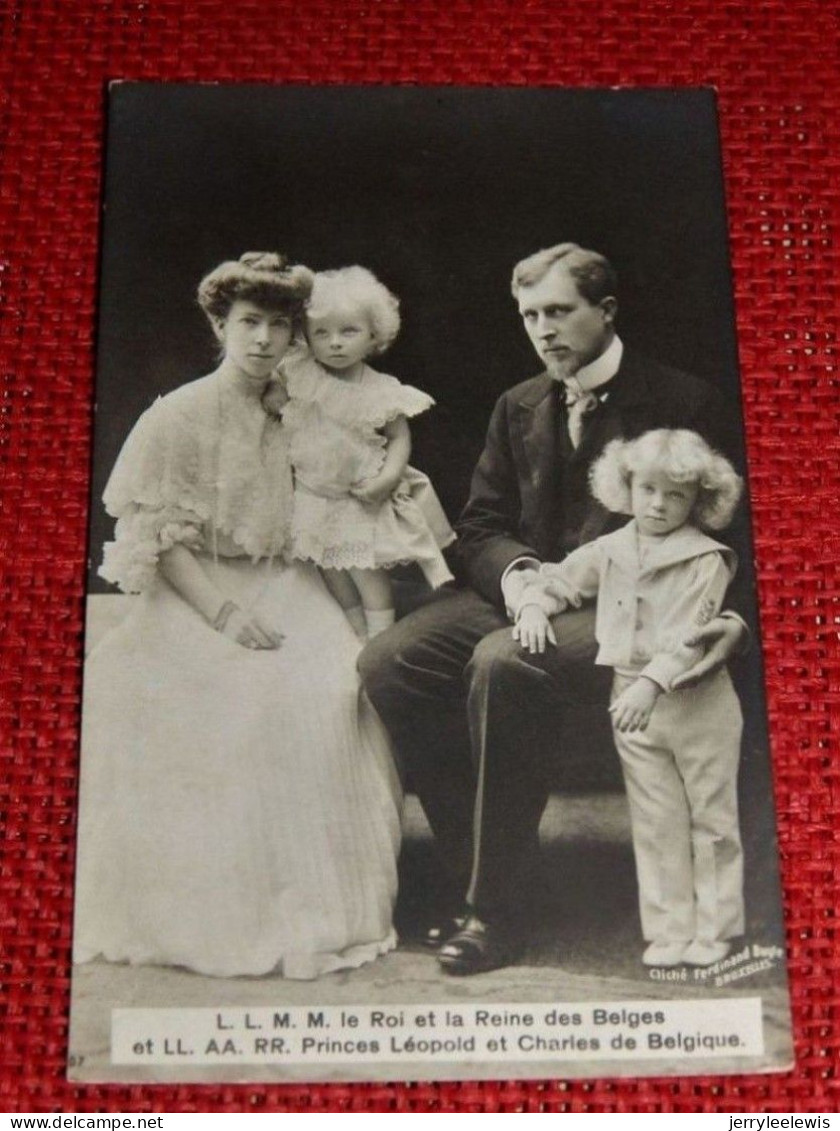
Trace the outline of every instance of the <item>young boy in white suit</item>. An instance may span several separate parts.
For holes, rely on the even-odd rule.
[[[611,511],[634,515],[629,524],[578,549],[561,562],[523,573],[515,603],[514,637],[532,653],[557,643],[550,617],[597,596],[596,633],[599,650],[596,663],[614,668],[610,713],[628,793],[639,885],[642,931],[648,945],[641,960],[648,966],[710,965],[727,956],[733,938],[744,933],[743,860],[738,821],[737,780],[742,723],[740,706],[726,668],[694,687],[671,691],[672,681],[696,662],[700,650],[690,646],[692,634],[718,615],[736,566],[735,554],[704,531],[724,529],[731,521],[743,484],[731,465],[691,431],[659,429],[632,441],[612,441],[592,469],[591,485],[594,496]]]

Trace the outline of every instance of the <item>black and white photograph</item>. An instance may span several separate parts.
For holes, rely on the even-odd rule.
[[[304,1081],[650,1076],[783,1071],[793,1059],[737,349],[715,99],[713,90],[114,84],[108,90],[68,1075],[79,1082]]]

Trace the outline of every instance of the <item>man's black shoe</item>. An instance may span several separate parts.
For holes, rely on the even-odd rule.
[[[466,922],[466,916],[451,917],[451,916],[430,925],[421,938],[421,944],[424,949],[435,952],[439,951],[442,946],[449,941],[451,937],[461,930]]]
[[[509,936],[497,926],[492,926],[473,915],[468,918],[464,924],[438,951],[438,961],[445,972],[455,975],[470,975],[490,971],[510,964],[516,953]]]

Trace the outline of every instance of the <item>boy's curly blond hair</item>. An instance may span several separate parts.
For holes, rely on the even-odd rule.
[[[590,471],[590,485],[593,495],[610,511],[627,514],[631,513],[631,482],[634,475],[643,471],[657,471],[680,483],[697,483],[699,492],[690,519],[699,527],[714,531],[722,530],[730,523],[742,492],[743,481],[726,458],[713,450],[696,432],[683,429],[657,429],[646,433],[634,440],[614,440],[608,444]]]

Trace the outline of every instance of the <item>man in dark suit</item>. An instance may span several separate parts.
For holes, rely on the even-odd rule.
[[[741,464],[737,417],[712,387],[694,377],[641,358],[623,346],[615,331],[617,279],[602,255],[565,243],[523,260],[514,270],[512,289],[526,330],[546,371],[510,389],[496,404],[466,506],[456,527],[468,589],[450,591],[413,613],[367,646],[359,661],[364,684],[404,760],[446,864],[466,898],[462,915],[429,931],[429,942],[439,942],[439,962],[448,973],[469,974],[504,965],[515,956],[517,921],[550,785],[552,764],[563,754],[557,748],[557,720],[578,705],[607,702],[612,671],[595,666],[594,608],[571,611],[554,620],[557,643],[532,656],[513,640],[507,611],[522,571],[543,560],[558,561],[569,551],[627,521],[606,511],[589,495],[589,468],[611,438],[631,438],[661,426],[694,429],[737,464]],[[738,614],[724,613],[694,638],[706,646],[704,658],[678,682],[684,685],[719,667],[742,646],[746,629]]]

